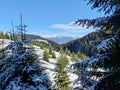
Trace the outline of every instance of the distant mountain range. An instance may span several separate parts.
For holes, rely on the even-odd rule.
[[[54,37],[48,37],[46,38],[60,44],[67,43],[67,42],[77,39],[75,37],[65,36],[58,36]]]

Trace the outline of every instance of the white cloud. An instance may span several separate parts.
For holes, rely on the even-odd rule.
[[[61,29],[65,30],[69,32],[85,32],[86,30],[90,30],[85,28],[87,27],[84,27],[72,24],[75,22],[71,22],[67,24],[55,24],[49,27],[52,28],[57,29]]]

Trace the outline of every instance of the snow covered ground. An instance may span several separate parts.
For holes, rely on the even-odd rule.
[[[55,69],[57,66],[57,62],[60,56],[60,53],[55,51],[54,50],[56,57],[56,59],[51,58],[50,57],[49,62],[44,61],[43,58],[44,50],[40,49],[41,48],[37,46],[33,46],[34,49],[36,54],[38,55],[39,60],[42,67],[44,67],[45,71],[45,75],[46,73],[47,75],[52,82],[52,86],[56,85],[55,84],[55,76],[56,74]],[[71,57],[67,56],[67,57],[69,61],[69,65],[67,65],[66,69],[68,73],[68,76],[71,82],[70,86],[73,88],[77,87],[81,84],[74,84],[74,81],[79,77],[77,75],[71,72],[69,66],[70,68],[70,64],[71,66],[74,62],[71,61]],[[4,47],[8,45],[11,41],[11,40],[4,39],[0,39],[0,44],[1,48],[3,46],[1,46],[3,42],[4,42],[3,48]]]
[[[54,51],[56,55],[56,59],[54,59],[50,58],[49,61],[49,62],[44,61],[42,58],[43,58],[44,50],[41,50],[39,47],[35,46],[34,47],[35,51],[38,56],[39,56],[40,61],[42,64],[42,65],[45,69],[45,71],[48,76],[52,82],[53,87],[55,84],[54,80],[56,80],[54,78],[56,74],[55,69],[57,65],[58,58],[60,57],[60,53],[55,51]],[[74,82],[78,77],[79,76],[73,73],[69,70],[70,68],[69,69],[70,65],[71,65],[75,62],[72,62],[70,57],[68,55],[67,57],[69,61],[69,65],[67,65],[66,69],[68,73],[68,76],[71,82],[71,85],[69,85],[73,88],[75,88],[81,85],[77,84],[74,84]]]
[[[50,57],[49,62],[44,61],[43,58],[44,50],[41,50],[39,47],[35,46],[34,45],[34,49],[36,53],[39,57],[40,61],[41,64],[42,62],[41,66],[44,67],[45,71],[45,72],[48,76],[52,82],[52,86],[56,85],[55,84],[54,79],[56,73],[55,70],[57,63],[57,59],[53,59],[51,58]],[[55,53],[58,59],[59,54],[58,56],[58,52],[55,52]]]
[[[70,70],[70,66],[76,62],[72,62],[71,59],[71,57],[67,56],[68,60],[69,60],[69,64],[67,65],[66,69],[68,73],[69,78],[71,82],[70,86],[73,88],[80,87],[82,85],[75,83],[76,79],[77,81],[78,75],[74,73]]]
[[[43,66],[45,70],[45,74],[47,74],[49,78],[52,82],[52,86],[56,85],[55,84],[55,76],[56,74],[55,69],[57,66],[57,62],[60,56],[60,53],[55,51],[54,51],[56,55],[56,59],[51,58],[50,57],[49,62],[44,61],[43,58],[44,50],[40,49],[41,48],[37,46],[33,46],[34,49],[36,54],[37,54],[39,59],[42,66],[42,68]],[[69,64],[67,65],[66,69],[68,73],[68,76],[71,82],[70,86],[73,88],[75,88],[79,86],[80,86],[80,84],[76,84],[75,81],[78,77],[79,76],[71,72],[69,66],[70,68],[70,64],[71,66],[74,62],[71,61],[71,57],[67,56],[68,60],[69,60]]]
[[[11,42],[13,41],[6,39],[0,39],[0,48],[4,48],[5,47]]]

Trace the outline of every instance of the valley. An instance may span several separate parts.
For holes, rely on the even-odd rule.
[[[0,8],[1,12],[0,17],[0,90],[120,90],[120,0],[74,0],[56,0],[52,1],[40,0],[0,0]],[[18,19],[18,15],[21,17]]]

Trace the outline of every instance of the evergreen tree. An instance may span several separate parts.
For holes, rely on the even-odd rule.
[[[33,50],[29,44],[32,41],[27,41],[22,34],[24,33],[22,24],[21,25],[19,29],[21,32],[21,41],[17,40],[12,42],[0,51],[1,55],[0,53],[0,90],[47,90],[51,88],[51,82],[47,76],[42,73],[43,69],[44,68],[40,65],[38,57],[33,51]],[[22,23],[22,19],[21,22]],[[4,56],[6,57],[3,57]]]
[[[106,13],[104,14],[109,16],[107,16],[95,19],[87,19],[81,20],[76,21],[76,24],[89,27],[92,26],[100,28],[100,31],[102,31],[106,34],[103,35],[106,35],[104,39],[101,39],[101,42],[97,45],[96,49],[97,47],[98,54],[85,61],[78,62],[72,65],[77,68],[78,68],[79,73],[79,77],[78,81],[81,80],[82,88],[83,89],[90,89],[91,87],[95,89],[96,90],[118,90],[120,87],[120,68],[119,70],[120,66],[120,4],[119,0],[89,0],[88,4],[92,4],[92,8],[98,8],[98,11],[102,11]],[[99,78],[101,78],[102,79],[98,81],[98,82],[95,80]],[[103,69],[101,70],[96,70],[98,69]],[[108,70],[109,68],[109,72]],[[104,73],[103,71],[104,69]],[[93,78],[94,77],[96,78]]]
[[[78,51],[77,55],[80,60],[81,58],[81,53],[79,52]]]
[[[71,55],[71,59],[74,63],[75,60],[75,62],[79,60],[77,54],[76,56],[74,52],[73,51]]]
[[[56,57],[55,52],[52,52],[52,58],[56,59]]]
[[[10,39],[10,35],[9,37],[8,33],[5,33],[5,37],[6,39]]]
[[[40,44],[40,48],[43,49],[44,49],[44,45],[42,44]]]
[[[48,62],[49,62],[49,54],[47,50],[44,51],[43,59]]]
[[[0,38],[3,39],[5,38],[4,35],[3,31],[1,31],[0,34]]]
[[[60,48],[60,53],[63,54],[64,52],[63,48],[61,46]]]
[[[71,51],[67,48],[65,50],[65,54],[70,56],[71,55]]]
[[[33,50],[23,46],[23,43],[25,46],[26,42],[24,41],[17,41],[10,43],[6,48],[5,46],[3,53],[2,51],[2,55],[6,55],[6,57],[4,58],[0,58],[0,89],[5,90],[20,90],[18,89],[24,90],[28,90],[26,89],[33,90],[41,90],[41,88],[45,90],[49,90],[47,89],[50,88],[50,83],[51,83],[47,76],[42,74],[42,68],[38,62],[38,58],[37,58],[38,56],[34,53],[32,52]],[[2,57],[1,55],[0,57]]]
[[[62,54],[61,53],[59,60],[57,64],[56,71],[57,72],[56,79],[56,84],[55,89],[58,90],[71,90],[70,86],[69,88],[70,81],[68,77],[67,72],[65,69],[65,68],[68,64],[68,60],[66,56]]]
[[[49,53],[52,57],[52,58],[56,59],[56,57],[55,52],[52,51],[52,47],[49,48]]]
[[[52,55],[52,47],[50,47],[49,50],[49,54]]]
[[[68,55],[68,51],[69,51],[67,47],[65,50],[65,54]]]
[[[86,60],[88,57],[82,53],[78,52],[77,55],[78,58],[82,60]]]

